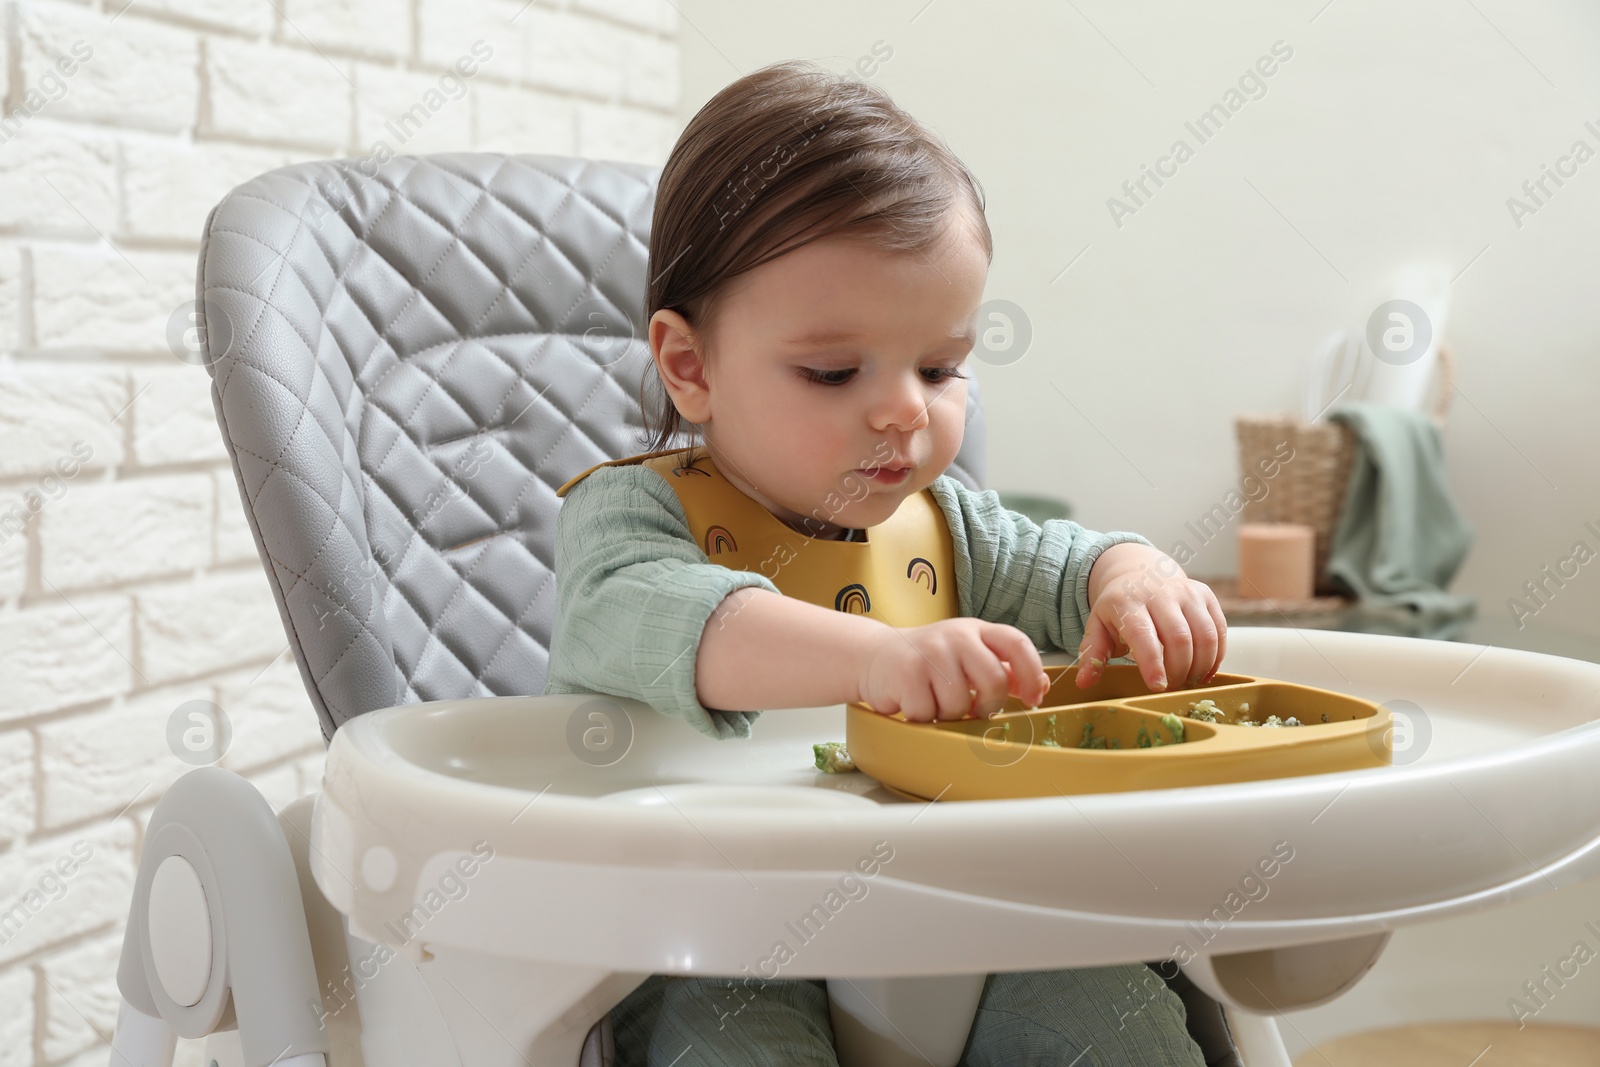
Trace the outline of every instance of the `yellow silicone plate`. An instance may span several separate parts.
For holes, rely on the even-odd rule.
[[[1107,665],[1099,683],[1081,691],[1076,685],[1077,667],[1046,667],[1052,683],[1039,710],[1026,709],[1013,697],[996,717],[909,724],[901,715],[883,716],[861,702],[847,705],[846,744],[855,766],[898,794],[920,799],[995,799],[1169,788],[1323,773],[1389,765],[1392,758],[1392,715],[1382,705],[1332,691],[1249,675],[1219,674],[1206,686],[1156,693],[1145,686],[1137,665]],[[1206,697],[1214,701],[1225,717],[1214,724],[1186,717],[1181,710]],[[1296,727],[1243,726],[1240,717],[1263,722],[1269,715],[1295,716],[1304,724]],[[1162,715],[1177,715],[1185,738],[1178,743]],[[1079,747],[1102,737],[1107,747]]]

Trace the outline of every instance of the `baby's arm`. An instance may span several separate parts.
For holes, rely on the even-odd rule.
[[[962,614],[1017,626],[1040,647],[1077,652],[1092,608],[1090,575],[1101,554],[1112,545],[1129,542],[1150,546],[1149,540],[1133,532],[1096,533],[1070,520],[1054,519],[1038,525],[1023,514],[1003,508],[995,491],[974,492],[951,476],[943,476],[933,484],[934,494],[945,514],[955,543],[957,586]]]
[[[859,700],[859,682],[872,650],[883,637],[892,635],[885,623],[755,588],[741,588],[726,596],[707,622],[699,646],[695,673],[699,700],[710,708],[773,708],[822,706]]]
[[[1225,651],[1226,620],[1211,589],[1187,577],[1177,563],[1142,536],[1131,532],[1095,533],[1067,520],[1049,520],[1042,526],[1001,506],[994,491],[975,493],[946,476],[934,484],[958,543],[958,585],[963,591],[963,612],[1013,624],[1041,643],[1089,658],[1079,669],[1076,683],[1083,689],[1097,681],[1105,660],[1125,653],[1136,657],[1147,685],[1158,690],[1181,678],[1187,686],[1215,673]],[[961,570],[965,551],[967,572]]]
[[[696,650],[708,618],[730,592],[752,585],[777,596],[776,586],[762,574],[711,565],[693,540],[675,492],[658,474],[641,466],[600,467],[567,493],[557,519],[555,558],[557,605],[545,694],[598,692],[645,701],[665,714],[682,718],[700,731],[724,738],[748,736],[759,711],[722,711],[702,705],[696,694]]]
[[[866,699],[864,686],[872,685],[872,705],[888,713],[904,709],[909,717],[932,717],[936,700],[943,715],[967,711],[974,688],[997,707],[1009,683],[1005,669],[978,645],[999,646],[1007,663],[1031,657],[1030,670],[1037,671],[1037,655],[1029,648],[1008,647],[974,620],[960,620],[961,634],[898,630],[874,620],[782,596],[764,574],[712,565],[694,542],[675,492],[659,475],[645,467],[623,466],[599,469],[568,493],[557,520],[556,559],[558,602],[545,693],[601,692],[640,700],[719,737],[746,737],[760,709],[820,706]],[[991,661],[972,670],[983,675],[969,688],[961,663],[985,656]]]
[[[972,618],[946,619],[920,626],[901,628],[757,590],[742,589],[730,594],[705,628],[697,670],[701,700],[738,706],[787,707],[863,701],[881,714],[902,713],[908,721],[946,720],[1000,710],[1009,695],[1037,707],[1049,685],[1031,639],[1014,627]]]
[[[887,715],[900,711],[913,720],[958,717],[978,708],[998,709],[1008,694],[1035,704],[1042,697],[1044,680],[1032,642],[1016,629],[972,618],[953,619],[906,629],[782,596],[765,575],[710,564],[692,539],[672,488],[651,470],[623,465],[596,471],[568,493],[557,523],[558,606],[545,693],[602,692],[642,700],[717,737],[744,737],[760,712],[752,709],[815,706],[862,700]]]

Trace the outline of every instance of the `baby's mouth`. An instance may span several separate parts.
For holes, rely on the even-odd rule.
[[[905,479],[911,470],[911,466],[884,466],[871,468],[860,468],[857,472],[874,481],[884,484],[896,484]]]

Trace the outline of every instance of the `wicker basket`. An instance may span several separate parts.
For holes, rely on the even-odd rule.
[[[1307,424],[1302,417],[1283,415],[1242,415],[1235,418],[1241,472],[1260,477],[1260,463],[1278,462],[1278,471],[1267,483],[1270,489],[1260,500],[1247,500],[1241,512],[1245,523],[1303,523],[1314,529],[1315,595],[1334,595],[1339,592],[1325,573],[1332,537],[1343,506],[1355,449],[1355,433],[1343,423],[1324,420]],[[1437,367],[1438,392],[1432,418],[1442,430],[1453,393],[1454,360],[1447,346],[1440,344]],[[1277,450],[1285,441],[1293,449],[1292,460],[1277,462]]]

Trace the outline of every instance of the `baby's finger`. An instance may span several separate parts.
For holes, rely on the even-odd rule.
[[[930,663],[932,674],[930,681],[935,706],[932,718],[936,721],[947,721],[970,717],[975,707],[974,689],[978,690],[981,698],[982,686],[975,682],[969,682],[970,675],[958,654],[940,658],[938,663]]]
[[[1028,687],[1024,681],[1020,680],[1019,676],[1009,663],[1004,663],[1008,678],[1007,694],[1016,698],[1030,708],[1037,707],[1042,703],[1052,684],[1049,674],[1045,670],[1040,671],[1038,697],[1030,700],[1025,691]]]
[[[1013,626],[987,623],[979,629],[980,638],[993,653],[1008,664],[1016,686],[1010,691],[1028,706],[1036,706],[1043,701],[1048,685],[1040,653],[1028,636]]]
[[[1226,617],[1216,596],[1210,588],[1206,586],[1205,591],[1206,605],[1217,631],[1217,646],[1212,666],[1202,679],[1202,683],[1209,683],[1219,671],[1225,655],[1226,645],[1227,623]]]
[[[1195,666],[1197,635],[1192,631],[1183,601],[1170,597],[1163,597],[1146,604],[1157,632],[1161,650],[1160,655],[1167,687],[1185,687]]]
[[[1185,599],[1182,605],[1183,614],[1193,642],[1191,663],[1186,667],[1185,687],[1196,686],[1206,674],[1214,669],[1219,643],[1219,635],[1216,624],[1207,608],[1204,597],[1198,595]]]
[[[968,645],[960,665],[971,685],[972,701],[969,714],[986,716],[1001,709],[1004,705],[1008,694],[1016,685],[1011,667],[999,659],[984,644]]]
[[[1120,618],[1121,638],[1129,647],[1129,653],[1140,666],[1141,675],[1150,689],[1159,691],[1166,689],[1171,675],[1165,665],[1162,642],[1155,623],[1146,605],[1141,603],[1132,608]]]
[[[1080,645],[1077,661],[1076,685],[1081,689],[1087,688],[1098,682],[1102,675],[1104,666],[1115,650],[1116,639],[1099,615],[1091,612],[1086,624],[1084,637]]]
[[[895,703],[895,709],[902,713],[907,722],[930,722],[937,718],[938,703],[931,685],[924,679],[909,676]]]

